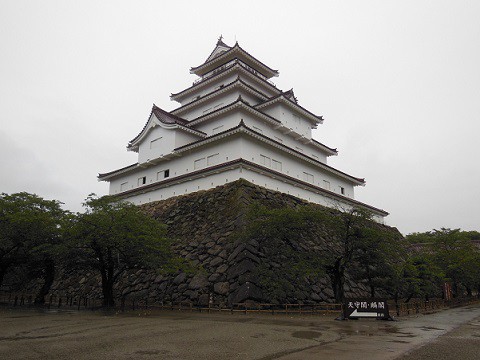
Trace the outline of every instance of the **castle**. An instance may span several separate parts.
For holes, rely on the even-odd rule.
[[[139,134],[129,142],[127,149],[138,153],[138,161],[134,164],[106,173],[99,174],[98,180],[110,182],[109,193],[137,204],[142,204],[211,188],[240,179],[244,179],[259,186],[291,195],[326,206],[344,209],[359,207],[370,211],[376,221],[382,222],[387,212],[354,199],[354,188],[365,184],[364,179],[352,176],[327,164],[327,158],[338,154],[337,150],[312,139],[312,129],[323,123],[322,117],[314,114],[299,104],[292,90],[282,91],[269,80],[278,75],[278,71],[271,68],[254,57],[237,44],[231,47],[225,44],[220,37],[215,47],[203,64],[192,68],[190,72],[200,77],[189,87],[171,96],[171,100],[177,101],[181,105],[170,113],[153,105],[148,120]]]

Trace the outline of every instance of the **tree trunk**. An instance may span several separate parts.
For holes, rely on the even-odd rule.
[[[414,293],[410,293],[410,294],[405,301],[405,303],[408,303],[411,299],[413,297]]]
[[[373,281],[371,273],[370,268],[367,264],[365,268],[365,269],[367,280],[368,285],[370,289],[370,297],[373,298],[375,297],[375,288],[374,281]]]
[[[101,271],[102,275],[102,285],[103,301],[102,303],[103,307],[114,307],[115,303],[113,292],[114,279],[113,274],[113,270],[114,269],[109,266],[108,270],[104,269]]]
[[[54,280],[55,276],[55,264],[54,259],[48,258],[44,260],[44,269],[45,273],[44,278],[44,283],[42,287],[37,294],[34,303],[42,306],[45,302],[45,297],[49,292]]]
[[[458,285],[456,281],[454,281],[452,287],[452,294],[455,299],[459,294],[458,293]]]
[[[340,265],[341,260],[337,260],[334,267],[332,269],[330,276],[332,288],[333,292],[334,292],[335,302],[340,304],[344,302],[345,297],[344,290],[344,282],[345,270],[341,264]]]
[[[396,312],[397,316],[400,316],[400,310],[399,301],[398,303],[399,299],[399,294],[397,291],[394,295],[394,297]]]
[[[2,267],[0,267],[0,287],[2,286],[4,277],[6,273],[6,269]]]

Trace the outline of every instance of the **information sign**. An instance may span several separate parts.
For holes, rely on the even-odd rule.
[[[369,318],[384,319],[390,319],[389,311],[388,306],[386,299],[369,298],[358,298],[354,299],[346,299],[344,307],[344,317],[347,319]]]

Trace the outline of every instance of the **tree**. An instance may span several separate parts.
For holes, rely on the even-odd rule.
[[[269,300],[281,302],[288,298],[294,298],[296,289],[295,284],[299,278],[310,277],[317,277],[324,274],[324,267],[323,254],[305,248],[305,241],[315,238],[314,234],[316,227],[323,217],[323,213],[312,207],[306,206],[298,208],[286,208],[271,209],[255,204],[250,207],[248,214],[248,224],[241,235],[246,239],[253,239],[262,244],[261,250],[270,261],[282,265],[282,272],[280,273],[277,268],[273,268],[266,263],[259,264],[254,273],[257,277]]]
[[[36,277],[43,278],[44,282],[35,299],[35,303],[42,303],[53,282],[55,273],[55,261],[63,240],[62,233],[63,229],[62,225],[67,213],[61,209],[61,203],[55,200],[46,200],[36,195],[23,192],[9,195],[4,193],[0,195],[0,286],[3,282],[4,277],[9,271],[22,267],[29,278]]]
[[[460,296],[465,290],[467,295],[471,296],[474,289],[480,289],[480,251],[475,245],[473,241],[480,239],[480,233],[473,231],[462,231],[458,229],[441,228],[440,230],[435,230],[422,233],[414,233],[407,236],[407,240],[412,243],[420,244],[421,251],[426,256],[430,258],[432,263],[442,274],[444,281],[448,281],[452,283],[453,296]]]
[[[353,255],[353,266],[358,268],[351,274],[356,280],[365,281],[370,290],[370,296],[375,297],[378,290],[388,291],[392,285],[396,287],[390,280],[397,277],[398,267],[404,263],[406,258],[405,243],[403,238],[397,233],[390,231],[383,230],[373,224],[366,223],[360,230],[361,235],[356,245],[356,249]]]
[[[154,268],[158,270],[172,266],[174,260],[171,255],[170,242],[165,238],[166,227],[151,217],[142,212],[140,208],[128,202],[122,202],[108,196],[97,198],[93,193],[84,202],[85,213],[77,215],[72,225],[71,232],[77,265],[83,268],[92,268],[98,271],[101,276],[103,299],[103,305],[107,307],[114,306],[114,284],[122,273],[127,270],[137,268]]]
[[[327,254],[329,261],[326,267],[326,271],[330,278],[336,303],[342,303],[345,298],[345,282],[347,269],[352,268],[355,260],[355,256],[362,247],[366,249],[365,243],[375,234],[364,230],[371,226],[372,222],[370,213],[362,209],[356,208],[339,212],[336,214],[332,214],[326,228],[332,232],[332,239],[337,247]]]
[[[433,230],[432,234],[434,238],[431,249],[435,263],[443,270],[447,279],[451,281],[454,296],[459,296],[462,292],[462,286],[470,297],[472,294],[472,289],[476,287],[478,283],[478,276],[480,264],[478,261],[479,257],[479,251],[472,242],[470,238],[470,234],[456,229],[441,228],[440,230]]]

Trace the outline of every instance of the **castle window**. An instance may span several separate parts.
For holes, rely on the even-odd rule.
[[[342,195],[345,195],[345,188],[340,186],[340,191]]]
[[[282,162],[272,159],[272,168],[279,171],[282,171]]]
[[[260,162],[262,165],[266,165],[268,167],[272,166],[271,165],[271,158],[264,155],[260,154]]]
[[[323,180],[323,188],[327,190],[330,190],[330,182],[326,180]]]
[[[194,161],[194,168],[195,170],[198,169],[205,167],[206,161],[206,159],[205,158],[201,158]]]
[[[218,163],[218,160],[219,154],[217,153],[218,154],[214,154],[207,157],[207,165],[213,165]]]
[[[146,177],[144,176],[139,178],[138,177],[137,185],[140,186],[146,184]]]
[[[168,178],[169,176],[169,169],[165,170],[164,171],[164,178]]]
[[[314,177],[313,175],[306,172],[303,172],[303,177],[305,181],[312,183],[314,182]]]

